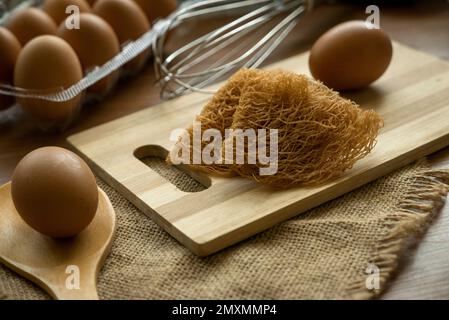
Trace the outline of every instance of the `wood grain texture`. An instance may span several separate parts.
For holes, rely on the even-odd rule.
[[[147,145],[149,156],[155,149],[154,145],[170,151],[172,143],[169,139],[173,130],[187,127],[199,112],[209,97],[201,94],[191,94],[72,136],[68,140],[94,167],[99,174],[104,179],[188,248],[198,255],[203,256],[211,254],[305,211],[339,196],[419,158],[449,145],[449,124],[444,117],[449,111],[449,64],[434,57],[394,43],[394,55],[392,64],[382,79],[369,89],[360,91],[351,97],[366,107],[375,109],[384,119],[385,125],[379,136],[377,145],[371,154],[334,182],[315,188],[295,188],[287,190],[274,190],[240,178],[231,179],[210,177],[210,188],[199,193],[187,193],[180,190],[139,161],[135,156],[135,151]],[[302,54],[270,66],[307,74],[308,66],[308,54]]]
[[[381,298],[390,300],[399,299],[434,299],[449,300],[449,281],[448,277],[449,271],[449,204],[446,200],[446,204],[442,209],[436,220],[429,227],[429,229],[423,237],[414,240],[404,254],[400,267],[394,279],[389,284]],[[433,168],[438,169],[449,169],[449,150],[446,148],[434,154],[430,157],[430,161]]]
[[[0,114],[0,183],[5,183],[10,180],[14,167],[25,154],[38,147],[49,145],[68,147],[65,137],[72,134],[121,117],[136,111],[144,109],[160,102],[158,87],[154,85],[155,81],[152,65],[148,65],[139,76],[121,83],[103,102],[83,109],[80,117],[69,130],[58,135],[47,134],[37,130],[30,120],[16,107]],[[381,26],[392,38],[417,49],[427,52],[445,59],[449,59],[449,3],[444,0],[430,0],[428,1],[410,1],[408,5],[400,6],[389,5],[386,1],[381,7]],[[438,289],[449,285],[447,255],[449,248],[449,242],[439,242],[427,245],[419,246],[410,252],[411,258],[404,262],[404,268],[393,282],[387,295],[389,299],[415,297],[449,299],[449,291]],[[324,32],[336,24],[346,20],[365,18],[365,6],[346,3],[333,3],[318,7],[301,21],[270,58],[268,62],[274,62],[308,50],[316,39]],[[200,21],[177,31],[174,35],[171,47],[175,48],[180,41],[186,42],[207,31],[211,27],[219,25],[220,21],[214,17],[212,21]],[[445,206],[435,227],[433,225],[426,236],[430,237],[436,232],[449,233],[449,206]],[[449,148],[445,148],[433,161],[433,165],[449,168]],[[427,250],[433,250],[434,255],[426,255]]]
[[[98,274],[111,247],[116,227],[115,212],[106,194],[99,188],[99,206],[95,217],[91,224],[80,234],[72,238],[55,240],[39,233],[27,225],[20,217],[15,208],[10,195],[10,182],[0,187],[0,211],[2,215],[0,222],[0,261],[13,270],[24,277],[34,282],[56,299],[69,300],[85,300],[98,299],[96,286]],[[66,281],[72,271],[69,266],[78,266],[80,285],[79,289],[71,289],[66,286]]]

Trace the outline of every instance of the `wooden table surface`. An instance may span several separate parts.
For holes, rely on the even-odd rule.
[[[28,152],[38,147],[49,145],[68,146],[64,139],[71,134],[123,116],[160,102],[158,87],[154,85],[155,78],[150,64],[140,75],[122,84],[103,102],[83,109],[81,116],[65,133],[59,135],[44,133],[37,129],[29,119],[17,108],[13,108],[0,115],[0,184],[7,182],[18,161]],[[384,299],[449,299],[449,204],[443,210],[427,234],[414,249],[407,253],[399,273],[391,283],[383,296]],[[442,0],[436,1],[417,1],[401,6],[380,6],[381,18],[381,27],[387,31],[393,39],[420,50],[428,52],[445,59],[449,60],[449,2]],[[268,62],[276,61],[306,51],[321,34],[335,24],[347,20],[365,17],[365,6],[340,3],[317,7],[313,12],[302,20]],[[184,28],[171,40],[174,44],[178,38],[191,39],[193,34],[199,34],[204,28],[204,23],[190,24],[188,28]],[[432,166],[449,169],[449,148],[439,152],[431,157]]]

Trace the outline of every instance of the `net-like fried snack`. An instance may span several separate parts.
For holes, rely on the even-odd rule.
[[[220,159],[224,162],[226,148],[232,146],[235,157],[240,154],[246,161],[242,164],[210,164],[200,163],[192,167],[213,174],[229,176],[237,174],[271,186],[282,187],[313,185],[324,183],[339,176],[371,151],[375,144],[377,135],[382,125],[382,119],[372,110],[363,111],[357,104],[344,98],[321,83],[304,76],[284,71],[272,71],[243,69],[238,72],[221,88],[204,108],[196,120],[201,123],[201,130],[218,129],[224,137],[226,129],[278,129],[278,151],[277,172],[272,175],[260,175],[260,169],[267,166],[258,161],[254,164],[249,163],[248,144],[249,140],[245,140],[245,149],[237,148],[238,143],[226,144],[235,136],[230,136],[223,143]],[[203,141],[201,149],[208,143]],[[192,127],[187,131],[192,135]],[[192,144],[190,149],[195,150]]]

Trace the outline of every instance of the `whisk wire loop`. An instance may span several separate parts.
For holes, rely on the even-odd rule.
[[[248,68],[257,68],[271,55],[290,32],[297,24],[301,16],[311,9],[313,4],[311,0],[243,0],[239,1],[231,0],[204,0],[194,2],[188,1],[177,11],[167,18],[169,21],[154,40],[152,47],[154,56],[155,71],[162,88],[161,93],[162,98],[171,98],[181,95],[187,91],[205,92],[209,93],[214,92],[203,88],[232,73],[243,67]],[[227,15],[240,13],[239,17],[181,47],[164,58],[164,45],[169,31],[174,28],[191,19],[196,19],[213,14]],[[264,28],[272,28],[263,33]]]

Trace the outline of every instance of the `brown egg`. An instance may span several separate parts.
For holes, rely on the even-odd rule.
[[[14,34],[22,45],[23,46],[27,43],[32,39],[41,35],[55,35],[57,30],[57,25],[49,15],[42,11],[36,8],[26,8],[19,11],[11,16],[7,21],[5,26]]]
[[[70,13],[65,13],[68,6],[74,5],[78,7],[81,13],[86,12],[90,12],[91,8],[89,4],[86,0],[45,0],[42,6],[42,10],[46,12],[50,16],[51,16],[58,25],[62,22],[66,20]]]
[[[318,39],[311,50],[309,60],[310,71],[314,77],[335,90],[347,90],[358,89],[367,86],[378,79],[385,72],[389,65],[392,57],[392,47],[391,40],[385,32],[379,29],[369,29],[364,21],[350,21],[338,25],[328,31]]]
[[[13,81],[14,70],[15,64],[21,49],[21,44],[14,35],[8,30],[0,26],[0,84],[5,85],[11,85]],[[0,110],[6,109],[11,106],[14,102],[14,97],[0,94]]]
[[[101,17],[111,25],[118,37],[120,44],[125,44],[130,41],[136,40],[142,36],[146,32],[150,29],[150,25],[145,15],[138,5],[131,0],[97,0],[93,8],[93,12]],[[132,72],[136,71],[142,67],[149,55],[149,50],[147,50],[124,66],[124,69]]]
[[[46,235],[57,238],[71,237],[83,231],[92,221],[96,213],[98,205],[98,189],[95,178],[91,170],[83,160],[71,151],[57,147],[43,147],[35,150],[26,155],[18,164],[13,174],[11,185],[12,198],[17,211],[26,223],[35,230]]]
[[[80,29],[67,29],[64,22],[60,25],[58,33],[59,36],[70,44],[78,56],[86,74],[97,66],[101,66],[120,52],[120,45],[116,35],[110,25],[100,17],[89,13],[82,13],[80,16]],[[88,89],[88,91],[99,94],[104,94],[112,87],[118,78],[119,72],[114,73],[101,80]]]
[[[55,36],[41,36],[30,41],[22,50],[17,61],[14,74],[14,85],[19,88],[36,90],[45,94],[52,94],[68,88],[82,79],[83,75],[82,68],[78,58],[75,52],[67,42]],[[39,120],[53,122],[61,122],[66,121],[72,117],[80,103],[82,99],[81,94],[70,100],[63,102],[55,102],[37,99],[18,98],[18,101],[24,110],[28,112]]]
[[[176,10],[177,6],[177,0],[134,0],[141,8],[144,12],[151,23],[160,18],[164,18]]]

